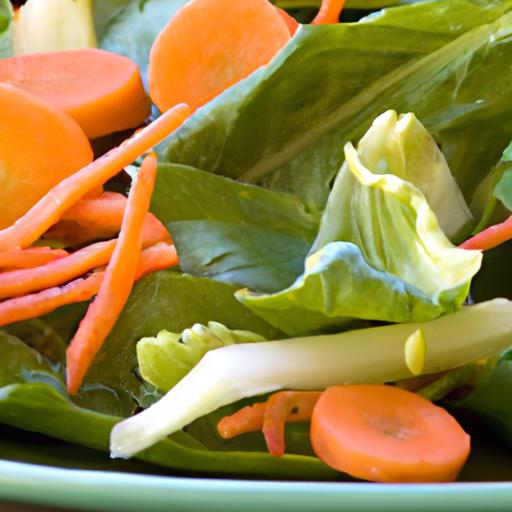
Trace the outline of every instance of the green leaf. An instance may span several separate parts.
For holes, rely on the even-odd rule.
[[[237,292],[237,298],[254,312],[288,334],[293,335],[342,326],[353,318],[394,322],[426,321],[458,309],[466,299],[472,277],[479,271],[482,253],[455,248],[441,231],[435,216],[420,191],[408,182],[390,174],[373,174],[363,163],[363,158],[381,172],[396,167],[382,158],[370,158],[381,152],[367,153],[369,146],[383,143],[387,149],[389,141],[378,137],[374,139],[364,137],[357,152],[351,144],[347,144],[345,151],[346,161],[336,180],[323,217],[319,233],[305,264],[305,272],[292,286],[274,294],[259,294],[243,291]],[[371,129],[369,135],[380,134]]]
[[[494,188],[494,196],[501,201],[508,210],[512,211],[512,141],[506,148],[498,165],[499,171],[499,180]]]
[[[0,0],[0,58],[10,57],[13,53],[12,47],[11,32],[12,8],[11,2],[8,0]]]
[[[0,333],[0,350],[2,354],[0,361],[0,422],[15,427],[43,434],[61,440],[106,452],[108,448],[110,430],[119,421],[118,417],[94,412],[75,405],[65,393],[60,377],[38,353],[14,337]],[[185,433],[179,433],[138,455],[140,459],[165,467],[182,470],[203,472],[288,478],[332,478],[336,475],[318,460],[310,457],[290,456],[278,459],[264,453],[222,453],[204,450],[201,444]]]
[[[208,171],[255,183],[263,181],[267,187],[293,192],[301,197],[310,207],[323,208],[329,192],[330,183],[343,161],[342,143],[360,138],[377,115],[391,108],[404,112],[413,111],[441,144],[451,169],[467,200],[494,163],[512,135],[512,127],[506,122],[512,110],[511,71],[508,65],[512,51],[510,16],[489,25],[477,26],[495,19],[510,8],[510,2],[488,2],[460,0],[421,3],[399,8],[396,25],[405,24],[406,28],[391,25],[395,10],[390,10],[383,22],[378,17],[360,23],[302,27],[286,48],[267,66],[228,90],[198,111],[168,141],[162,153],[167,161],[195,166]],[[432,28],[442,15],[451,20],[452,10],[460,14],[462,5],[466,6],[468,16],[458,16],[456,24],[444,24],[446,31],[433,32]],[[483,74],[492,79],[492,89],[480,78]]]
[[[303,270],[303,262],[318,229],[319,215],[309,212],[299,199],[291,195],[267,190],[187,167],[176,165],[160,165],[151,209],[170,229],[180,257],[180,264],[183,271],[194,275],[207,276],[225,282],[268,292],[276,291],[290,285]]]
[[[460,408],[471,411],[476,414],[483,423],[504,442],[512,447],[512,407],[510,403],[510,398],[512,391],[512,351],[509,351],[504,354],[487,381],[478,387],[466,398],[457,404]]]
[[[141,376],[156,387],[164,391],[168,391],[178,383],[200,360],[208,351],[237,343],[265,342],[265,338],[249,331],[231,330],[217,322],[208,322],[208,325],[196,324],[180,333],[172,333],[166,330],[160,331],[156,337],[142,338],[137,344],[137,356]]]
[[[278,338],[278,332],[239,303],[234,298],[235,288],[223,283],[173,272],[160,272],[151,275],[137,283],[125,308],[113,331],[104,344],[86,377],[86,383],[91,385],[100,384],[118,392],[125,392],[138,403],[142,402],[145,395],[143,384],[137,373],[136,343],[143,337],[153,336],[164,329],[174,332],[180,332],[196,323],[207,323],[212,320],[220,322],[232,329],[249,330],[270,339]]]

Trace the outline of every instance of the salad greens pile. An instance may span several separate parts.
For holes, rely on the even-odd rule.
[[[169,229],[180,258],[180,270],[155,273],[137,283],[119,321],[96,358],[78,395],[69,397],[64,382],[64,352],[87,305],[66,306],[44,317],[0,328],[0,423],[107,452],[112,428],[112,455],[131,456],[173,470],[276,478],[335,479],[341,476],[313,456],[306,425],[287,426],[287,455],[277,459],[267,453],[260,434],[246,434],[234,440],[222,440],[215,429],[219,419],[277,389],[321,389],[334,384],[400,382],[413,377],[404,359],[404,342],[421,327],[428,347],[422,374],[444,372],[418,392],[459,412],[469,412],[508,445],[512,445],[512,293],[509,266],[512,255],[512,241],[484,254],[456,247],[461,241],[510,215],[512,204],[512,0],[430,0],[414,2],[352,0],[343,15],[353,21],[327,26],[302,25],[286,47],[270,62],[199,109],[157,149],[160,161],[151,210]],[[94,4],[94,29],[99,47],[135,59],[146,79],[149,51],[158,33],[187,0],[97,0]],[[0,58],[11,55],[12,10],[9,1],[0,0]],[[274,2],[301,20],[309,20],[320,2],[312,0],[282,0]]]

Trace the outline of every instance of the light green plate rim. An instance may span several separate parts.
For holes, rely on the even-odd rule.
[[[508,510],[512,503],[512,483],[500,483],[425,485],[385,485],[354,483],[275,482],[163,477],[100,471],[71,470],[14,462],[0,461],[0,499],[37,503],[43,505],[74,507],[101,510],[144,511],[194,511],[203,510],[214,511],[259,512],[265,509],[280,511],[308,512],[339,511],[343,510],[396,512],[416,510],[471,511]]]

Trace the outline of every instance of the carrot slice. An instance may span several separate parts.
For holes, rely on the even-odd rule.
[[[297,30],[299,26],[299,24],[297,20],[293,17],[289,15],[286,11],[278,7],[275,7],[277,11],[284,20],[289,30],[291,36],[293,36]]]
[[[279,457],[284,455],[285,451],[285,424],[287,421],[300,422],[308,421],[311,417],[313,409],[321,396],[321,392],[306,392],[284,391],[276,393],[269,398],[265,412],[263,424],[263,432],[269,452],[273,455]]]
[[[37,267],[55,260],[68,256],[68,252],[61,249],[52,249],[48,247],[32,247],[27,249],[2,252],[0,254],[0,270],[15,269],[21,269]]]
[[[173,17],[157,38],[151,50],[149,70],[149,86],[151,98],[162,112],[181,102],[187,103],[194,110],[270,61],[290,40],[290,33],[286,23],[268,0],[247,0],[234,2],[230,0],[191,0]]]
[[[105,192],[99,196],[82,200],[72,207],[62,216],[61,220],[46,233],[46,238],[61,240],[70,245],[78,245],[95,240],[111,238],[119,232],[127,202],[127,198],[121,194],[113,192]],[[149,246],[159,242],[172,242],[167,230],[159,220],[152,214],[148,213],[144,221],[143,236]]]
[[[152,154],[146,157],[130,191],[126,210],[118,241],[111,259],[108,265],[99,291],[95,301],[90,306],[67,350],[67,384],[69,393],[73,395],[77,392],[89,367],[104,341],[114,326],[127,301],[132,289],[142,247],[142,232],[144,219],[148,211],[156,177],[157,163],[156,156]]]
[[[8,84],[0,84],[0,202],[1,206],[0,229],[10,225],[26,212],[55,185],[89,163],[93,157],[92,149],[84,133],[72,118],[50,105],[27,93]]]
[[[345,4],[345,0],[323,0],[319,11],[316,16],[312,22],[312,24],[316,25],[325,24],[335,24],[339,23],[339,18]]]
[[[502,223],[490,227],[461,244],[460,247],[467,250],[480,250],[485,251],[490,250],[512,239],[512,215],[507,220]]]
[[[95,138],[115,132],[136,127],[142,124],[151,112],[151,104],[145,93],[141,78],[136,63],[124,56],[97,49],[79,49],[66,51],[32,54],[0,59],[0,82],[9,83],[36,96],[41,100],[67,112],[78,123],[89,138]]]
[[[67,178],[60,182],[12,226],[6,229],[0,230],[0,251],[28,247],[34,242],[59,220],[62,215],[86,194],[104,183],[143,154],[168,136],[183,123],[190,113],[188,106],[183,104],[177,106],[163,115],[119,146]]]
[[[454,480],[468,457],[470,450],[470,439],[453,417],[445,410],[418,395],[392,386],[380,385],[349,385],[329,388],[323,393],[313,411],[311,426],[311,440],[315,453],[327,465],[361,479],[380,482],[446,482]]]
[[[222,438],[229,439],[244,433],[262,430],[270,453],[275,456],[283,456],[285,451],[285,423],[292,423],[309,421],[314,407],[322,392],[283,391],[274,394],[265,402],[244,407],[232,415],[222,418],[217,425],[217,429]]]
[[[104,276],[104,271],[96,272],[85,278],[79,278],[63,286],[47,289],[40,292],[0,302],[0,326],[20,321],[39,317],[49,313],[65,305],[87,301],[97,294]],[[179,264],[175,247],[165,243],[160,243],[143,251],[138,265],[136,279],[138,280],[150,273],[169,268]]]

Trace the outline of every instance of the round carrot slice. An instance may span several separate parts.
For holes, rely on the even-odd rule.
[[[234,2],[230,0],[191,0],[171,20],[158,37],[151,49],[149,71],[149,86],[151,98],[162,112],[181,102],[186,103],[194,110],[251,73],[259,67],[268,63],[289,40],[291,36],[286,22],[268,0],[246,0]]]
[[[0,202],[1,208],[0,229],[10,226],[53,187],[62,180],[92,161],[93,155],[88,139],[75,121],[65,113],[29,94],[10,85],[0,83]]]
[[[329,466],[361,479],[379,482],[446,482],[455,480],[470,453],[470,438],[448,412],[416,394],[395,387],[382,385],[348,385],[330,388],[323,393],[313,411],[311,426],[311,440],[316,455]]]
[[[78,122],[88,137],[92,139],[118,131],[137,127],[149,116],[151,106],[144,90],[137,66],[134,62],[123,56],[97,49],[82,49],[68,51],[23,55],[0,60],[0,81],[12,84],[65,111]]]

